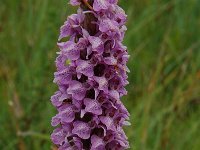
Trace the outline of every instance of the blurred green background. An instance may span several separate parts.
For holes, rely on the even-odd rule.
[[[125,10],[128,15],[128,30],[124,42],[128,47],[131,56],[128,65],[131,71],[129,75],[130,85],[126,87],[130,93],[122,99],[131,114],[131,126],[124,128],[129,138],[131,150],[200,150],[200,0],[121,0],[120,4]],[[50,97],[57,89],[56,85],[52,83],[55,67],[54,63],[58,49],[56,45],[60,27],[64,22],[68,15],[75,12],[76,8],[73,8],[67,4],[68,0],[0,0],[0,150],[49,150],[52,146],[49,136],[53,129],[50,125],[51,117],[55,115],[56,111],[49,101]]]

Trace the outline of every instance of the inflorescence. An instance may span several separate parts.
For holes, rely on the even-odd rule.
[[[56,61],[57,72],[55,72],[54,82],[58,85],[59,89],[51,98],[52,104],[56,107],[58,114],[52,118],[52,126],[56,127],[51,136],[53,143],[57,146],[59,150],[123,150],[129,148],[129,144],[126,136],[122,128],[125,125],[129,125],[129,113],[122,103],[120,99],[122,96],[127,94],[125,87],[128,83],[127,79],[128,77],[126,73],[129,71],[126,65],[129,57],[127,49],[122,43],[126,29],[126,15],[122,8],[117,5],[118,0],[70,0],[70,4],[74,6],[79,6],[77,14],[73,14],[67,18],[67,20],[61,28],[58,45],[60,50]],[[69,41],[63,42],[66,37],[68,37]]]

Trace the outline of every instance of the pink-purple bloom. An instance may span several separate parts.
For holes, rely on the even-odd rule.
[[[129,148],[129,144],[122,127],[130,124],[128,121],[129,117],[129,113],[122,103],[120,98],[128,93],[124,87],[128,84],[127,77],[128,79],[127,73],[129,70],[126,65],[129,57],[126,47],[122,43],[126,29],[126,15],[122,8],[117,5],[118,0],[70,0],[70,4],[74,6],[79,6],[77,13],[70,16],[61,28],[58,45],[59,49],[58,56],[56,60],[56,64],[57,70],[54,75],[54,82],[58,85],[59,89],[51,98],[51,102],[56,108],[58,112],[52,119],[51,125],[56,128],[51,135],[52,140],[59,150],[123,150]],[[69,41],[64,41],[65,37],[69,37]]]

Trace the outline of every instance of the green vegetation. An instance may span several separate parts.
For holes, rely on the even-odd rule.
[[[130,84],[127,88],[129,92],[128,96],[124,97],[123,101],[131,114],[131,126],[125,128],[132,150],[200,150],[200,37],[200,0],[121,0],[120,4],[126,11],[128,15],[128,29],[124,43],[128,46],[131,57],[128,65],[131,71],[129,78]],[[62,25],[67,16],[77,9],[67,5],[67,0],[0,0],[0,150],[49,150],[52,146],[49,137],[52,130],[50,123],[51,117],[55,114],[55,110],[49,101],[50,97],[57,88],[52,82],[55,69],[54,61],[58,50],[56,44],[60,26]]]

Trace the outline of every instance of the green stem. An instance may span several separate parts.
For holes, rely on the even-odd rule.
[[[93,8],[86,0],[82,0],[82,1],[89,9],[93,11]]]

